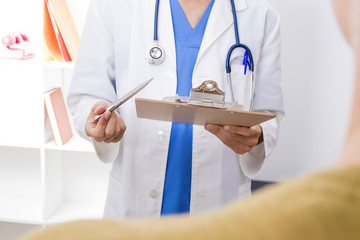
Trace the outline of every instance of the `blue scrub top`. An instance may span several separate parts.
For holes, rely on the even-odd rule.
[[[173,122],[168,153],[167,166],[164,186],[162,207],[161,214],[163,215],[179,213],[185,213],[190,211],[191,182],[192,162],[192,150],[193,126],[188,124],[174,123]],[[181,96],[189,96],[192,85],[192,75],[208,20],[214,1],[212,0],[208,7],[194,29],[192,29],[178,0],[170,0],[176,51],[177,75],[177,94]]]

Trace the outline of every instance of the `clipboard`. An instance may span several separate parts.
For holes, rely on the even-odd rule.
[[[252,127],[276,117],[276,115],[267,113],[243,111],[226,108],[221,108],[209,107],[193,105],[185,103],[155,100],[140,98],[135,98],[137,116],[140,118],[181,123],[200,125],[210,124],[221,125],[231,125],[245,127]]]

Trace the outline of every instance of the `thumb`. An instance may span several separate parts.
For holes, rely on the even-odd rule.
[[[89,115],[88,122],[88,123],[86,126],[85,130],[88,136],[93,137],[96,141],[100,142],[104,136],[104,134],[107,124],[109,117],[111,114],[111,112],[107,111],[104,112],[104,113],[97,122],[94,119],[94,117]]]
[[[107,107],[107,106],[111,105],[109,103],[101,101],[94,104],[88,116],[87,121],[87,122],[92,124],[97,123],[94,120],[94,119],[96,116],[105,112]]]
[[[98,115],[104,113],[106,109],[106,107],[102,105],[97,105],[99,106],[96,106],[94,111],[93,111],[95,115]]]
[[[99,136],[99,132],[100,133],[104,132],[109,116],[108,116],[110,112],[106,110],[107,106],[111,105],[110,104],[105,102],[98,102],[93,105],[93,106],[88,116],[87,121],[85,128],[85,131],[88,136],[92,137]],[[103,113],[105,114],[96,122],[95,119],[96,116]]]
[[[97,102],[97,103],[93,105],[90,115],[92,116],[90,117],[94,117],[105,112],[107,107],[111,104],[105,102],[101,101],[102,102]]]
[[[105,111],[98,121],[97,120],[96,129],[98,131],[105,131],[106,126],[109,119],[111,115],[111,112],[109,111]]]

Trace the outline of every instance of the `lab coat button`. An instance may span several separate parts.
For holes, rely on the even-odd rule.
[[[149,196],[150,194],[150,197],[154,199],[158,197],[159,196],[159,192],[155,190],[151,190],[153,191],[150,191]]]
[[[164,139],[165,135],[165,132],[161,130],[159,132],[158,130],[158,135],[159,139]]]

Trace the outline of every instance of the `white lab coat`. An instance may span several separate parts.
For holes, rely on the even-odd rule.
[[[100,100],[113,102],[133,88],[151,77],[156,78],[135,97],[139,97],[159,100],[176,94],[176,60],[172,21],[169,0],[160,1],[158,28],[159,43],[166,52],[166,59],[161,65],[150,65],[145,58],[145,52],[153,43],[153,24],[155,0],[92,0],[84,28],[68,99],[69,108],[74,118],[74,124],[79,134],[91,141],[84,132],[85,121],[93,105]],[[264,142],[255,147],[252,151],[241,156],[236,154],[202,126],[194,126],[193,133],[192,178],[190,213],[196,213],[216,209],[229,202],[250,195],[250,178],[256,175],[262,167],[264,160],[276,146],[280,117],[283,113],[283,105],[280,78],[280,49],[279,16],[265,0],[235,0],[236,4],[241,42],[249,46],[253,53],[256,69],[255,93],[253,105],[253,110],[275,112],[279,117],[262,124]],[[120,107],[118,113],[122,116],[127,127],[124,137],[118,144],[93,143],[98,156],[103,162],[114,162],[110,177],[104,217],[117,218],[147,216],[160,216],[163,189],[171,127],[171,123],[137,118],[134,97]],[[205,80],[216,80],[220,89],[229,91],[226,82],[225,61],[228,50],[235,42],[230,0],[215,0],[193,73],[193,87],[198,86]],[[247,95],[250,90],[246,86],[248,76],[244,76],[241,61],[235,62],[243,53],[236,50],[233,55],[232,73],[233,85],[236,99],[240,104],[249,105]]]

